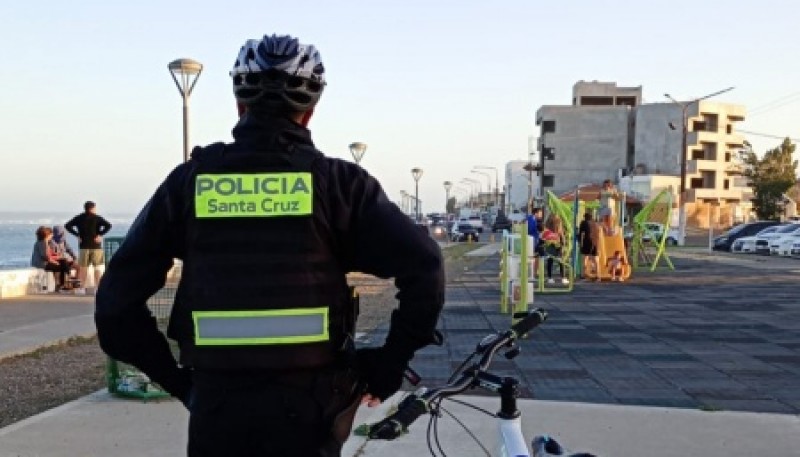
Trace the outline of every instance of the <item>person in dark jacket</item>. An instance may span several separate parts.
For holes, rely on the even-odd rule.
[[[325,84],[324,69],[318,50],[291,37],[273,35],[245,42],[230,74],[241,120],[233,129],[234,143],[195,148],[189,160],[172,171],[140,213],[110,263],[97,294],[95,319],[101,348],[112,357],[134,365],[184,403],[190,411],[188,453],[190,457],[234,455],[339,456],[359,404],[377,405],[400,389],[405,368],[417,350],[437,341],[435,327],[444,302],[443,260],[438,246],[390,201],[376,180],[358,165],[325,156],[315,148],[306,127]],[[354,349],[356,307],[345,275],[357,271],[395,280],[398,301],[385,342],[381,347]],[[181,261],[181,274],[166,334],[181,347],[177,362],[145,303],[162,286],[175,258]]]
[[[84,213],[77,215],[64,225],[67,231],[79,239],[79,278],[82,289],[77,289],[76,293],[85,293],[86,277],[89,265],[93,267],[95,288],[97,287],[105,269],[104,252],[102,248],[102,237],[111,230],[112,225],[101,216],[96,214],[96,204],[90,200],[84,203]]]
[[[67,279],[70,279],[70,273],[73,269],[80,270],[77,261],[78,258],[66,238],[66,231],[63,226],[55,225],[52,229],[52,238],[49,242],[50,247],[59,258],[59,262],[63,262],[67,265],[68,269]],[[63,289],[68,290],[72,288],[69,280],[64,285]]]

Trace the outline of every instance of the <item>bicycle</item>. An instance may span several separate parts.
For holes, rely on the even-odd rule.
[[[512,377],[502,377],[491,374],[487,371],[495,354],[503,348],[508,348],[504,355],[509,359],[516,357],[520,351],[517,341],[547,319],[547,311],[537,308],[522,318],[507,331],[487,336],[477,345],[476,349],[454,372],[446,385],[431,389],[421,388],[405,397],[398,406],[397,411],[377,423],[368,426],[367,436],[372,439],[394,440],[406,432],[411,424],[424,414],[431,413],[427,431],[428,448],[432,456],[437,457],[432,444],[432,435],[440,455],[445,456],[438,438],[437,423],[442,410],[458,422],[483,449],[485,453],[491,457],[490,453],[458,419],[441,407],[442,401],[446,399],[472,408],[499,419],[499,443],[498,456],[519,457],[547,457],[552,456],[595,457],[588,453],[569,454],[558,442],[547,436],[536,436],[532,442],[533,454],[528,449],[521,427],[521,413],[517,407],[519,381]],[[501,401],[500,411],[495,414],[462,401],[448,398],[477,387],[499,394]],[[465,368],[475,356],[480,356],[480,360]],[[410,378],[420,379],[415,373],[411,372]]]

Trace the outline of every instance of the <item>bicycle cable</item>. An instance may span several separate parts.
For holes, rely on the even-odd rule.
[[[458,423],[467,433],[478,445],[484,452],[486,456],[491,457],[491,454],[480,441],[468,428],[468,427],[453,414],[443,407],[439,406],[439,410],[440,409]],[[438,435],[437,437],[437,443],[438,441]]]
[[[433,425],[433,430],[435,442],[438,449],[442,456],[443,457],[447,457],[443,449],[439,440],[438,431],[438,422],[441,417],[440,411],[444,409],[441,407],[442,397],[437,401],[436,408],[436,418]]]
[[[473,352],[467,357],[451,375],[447,382],[448,384],[454,381],[457,376],[458,375],[459,375],[469,362],[473,359],[476,354],[477,353]]]
[[[471,404],[464,401],[458,400],[451,398],[445,398],[449,401],[457,403],[468,407],[478,411],[495,418],[497,417],[497,415],[485,409],[476,406]]]

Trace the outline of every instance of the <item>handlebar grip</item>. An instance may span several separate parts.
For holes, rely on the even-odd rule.
[[[540,308],[534,310],[511,327],[511,330],[518,336],[524,335],[546,320],[547,316],[547,312]]]
[[[415,395],[409,395],[400,404],[396,412],[375,424],[370,426],[369,437],[371,439],[393,440],[397,438],[418,418],[429,411],[425,402]]]

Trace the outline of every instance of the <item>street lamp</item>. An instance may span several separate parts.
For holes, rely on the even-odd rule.
[[[173,61],[168,64],[168,68],[183,100],[183,126],[184,162],[187,162],[189,158],[189,130],[188,107],[189,98],[203,68],[202,64],[191,59],[185,58],[181,58]]]
[[[443,183],[446,193],[445,211],[445,215],[449,214],[448,213],[448,208],[450,196],[450,192],[453,185],[452,182],[448,181],[444,181],[444,183]]]
[[[497,167],[485,166],[475,166],[474,169],[480,169],[493,170],[495,174],[495,203],[498,209],[500,205],[499,198],[499,173]]]
[[[415,181],[415,200],[416,218],[416,222],[419,223],[420,221],[419,195],[419,186],[418,184],[423,174],[423,169],[416,167],[411,169],[412,176]]]
[[[687,117],[689,107],[698,102],[727,92],[734,89],[734,87],[727,88],[686,102],[679,102],[668,93],[663,94],[673,102],[682,107],[682,140],[679,201],[679,228],[678,241],[679,245],[684,245],[685,240],[686,222],[686,184],[688,145],[688,115]],[[671,122],[668,124],[671,130],[676,130],[675,125]]]
[[[487,181],[487,192],[491,194],[491,176],[490,174],[485,172],[479,171],[473,169],[471,172],[472,173],[480,174],[486,177]]]
[[[358,163],[359,165],[366,151],[367,147],[366,143],[358,142],[354,142],[349,145],[350,151],[357,165]]]

